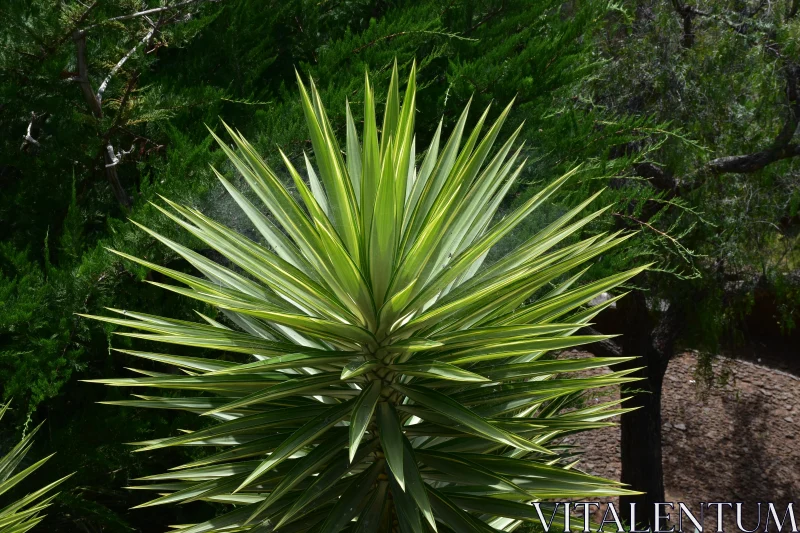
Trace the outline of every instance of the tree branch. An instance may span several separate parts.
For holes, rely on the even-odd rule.
[[[375,45],[380,42],[386,40],[390,40],[396,37],[414,34],[424,34],[441,36],[458,40],[469,41],[475,42],[477,39],[470,38],[454,33],[429,30],[411,30],[407,31],[403,31],[383,36],[375,39],[361,46],[351,50],[351,54],[357,54],[365,49]]]
[[[707,163],[704,170],[714,174],[733,172],[738,173],[750,173],[758,171],[773,163],[781,160],[800,156],[800,145],[791,142],[794,137],[800,122],[800,99],[798,95],[798,65],[789,64],[785,67],[787,107],[786,115],[783,126],[773,142],[767,149],[749,154],[721,157]]]
[[[38,140],[33,137],[33,129],[35,126],[37,121],[41,119],[46,117],[49,113],[42,113],[41,115],[37,115],[35,112],[31,112],[31,117],[27,127],[26,133],[23,136],[23,142],[20,149],[25,151],[28,146],[39,146],[40,144]]]
[[[157,26],[153,26],[142,39],[123,56],[114,66],[99,87],[95,96],[98,106],[102,104],[103,95],[108,85],[112,78],[116,73],[141,45],[149,41],[155,33]]]
[[[222,0],[183,0],[173,4],[110,18],[98,23],[79,29],[99,0],[95,0],[74,23],[72,37],[76,47],[76,60],[79,73],[71,79],[78,83],[91,113],[97,119],[103,118],[102,102],[104,94],[113,78],[125,64],[143,44],[148,44],[161,27],[176,21],[180,13],[179,9],[191,5],[207,1],[216,2]],[[110,22],[127,20],[142,17],[150,28],[141,40],[126,53],[111,69],[95,93],[89,77],[86,55],[86,36],[88,31]],[[136,82],[135,75],[129,81],[121,101],[119,111],[112,125],[102,136],[102,155],[105,165],[105,173],[114,194],[121,206],[126,209],[133,203],[121,183],[116,168],[124,156],[130,154],[135,148],[136,140],[129,150],[115,153],[110,139],[111,133],[120,127],[121,117],[130,94]],[[148,16],[173,10],[172,16],[166,17],[160,16],[157,22],[153,22]]]
[[[606,339],[601,341],[595,342],[585,346],[586,350],[596,356],[601,357],[618,357],[622,355],[622,348],[611,339]],[[577,335],[601,335],[603,334],[590,326],[586,326],[577,331]]]
[[[26,135],[25,133],[24,138],[25,142],[34,144],[39,145],[38,141],[32,137],[31,132],[32,127],[36,118],[34,113],[32,113],[32,118],[28,125]]]
[[[745,22],[734,22],[723,16],[718,14],[698,9],[695,7],[684,3],[680,0],[672,0],[672,4],[676,12],[683,20],[683,34],[681,43],[684,48],[691,48],[694,43],[694,35],[692,25],[694,17],[710,18],[718,21],[740,34],[747,34],[752,26]],[[764,4],[764,1],[751,12],[747,14],[747,18],[752,18],[760,11]]]
[[[113,147],[109,142],[106,147],[106,161],[110,161],[104,165],[108,168],[115,166],[120,163],[124,156],[128,155],[134,151],[135,145],[135,141],[131,146],[131,148],[127,151],[123,150],[115,153]]]
[[[772,148],[749,154],[743,155],[727,156],[715,159],[706,164],[705,169],[713,174],[732,173],[752,173],[760,170],[773,163],[781,160],[800,156],[800,145],[796,144],[789,144],[778,148]]]
[[[651,162],[642,162],[634,165],[634,170],[638,175],[649,179],[651,184],[659,191],[677,191],[679,185],[673,174],[665,168],[658,166]]]
[[[76,52],[78,71],[78,76],[73,78],[79,85],[92,114],[97,118],[102,118],[103,115],[100,103],[97,99],[91,85],[88,74],[88,68],[85,55],[86,45],[86,34],[79,30],[74,31],[74,39],[76,46]]]
[[[215,2],[222,1],[220,0],[184,0],[184,1],[162,7],[154,8],[130,14],[113,17],[87,27],[83,31],[85,32],[100,26],[109,22],[128,20],[135,18],[148,16],[166,11],[177,9],[189,5],[206,1]]]
[[[648,178],[652,186],[660,191],[667,191],[670,197],[683,195],[701,186],[706,176],[712,176],[728,173],[736,173],[745,174],[757,172],[774,163],[782,160],[800,156],[800,144],[792,142],[800,125],[800,91],[798,87],[800,75],[800,66],[790,63],[785,67],[787,105],[784,123],[775,139],[768,148],[747,154],[733,155],[716,158],[706,163],[697,171],[693,173],[685,180],[679,180],[668,171],[647,161],[636,165],[635,170],[640,176]]]
[[[683,21],[683,33],[681,41],[681,47],[688,49],[692,47],[694,43],[694,35],[692,26],[693,18],[699,14],[692,7],[682,3],[680,0],[672,0],[672,4],[675,10],[682,19]]]
[[[488,22],[493,18],[504,11],[506,7],[505,2],[502,2],[501,6],[494,10],[489,12],[479,21],[468,29],[462,34],[467,35],[470,34],[481,26]]]
[[[100,0],[95,0],[92,4],[88,6],[82,15],[75,20],[70,30],[61,37],[50,50],[50,53],[54,52],[57,48],[63,44],[71,37],[75,39],[76,32],[81,31],[77,28],[83,23],[98,4]]]
[[[117,172],[116,165],[118,161],[114,162],[114,156],[113,149],[109,144],[103,152],[105,163],[105,172],[113,193],[118,202],[125,210],[129,209],[132,204],[131,199],[125,191],[119,179]]]

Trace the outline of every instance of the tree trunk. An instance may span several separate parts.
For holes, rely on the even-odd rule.
[[[637,503],[637,517],[642,519],[640,526],[652,526],[654,502],[664,502],[664,490],[662,456],[661,410],[662,385],[667,366],[674,353],[674,345],[682,324],[682,314],[672,305],[666,310],[656,326],[653,321],[644,294],[637,290],[620,300],[618,306],[625,328],[621,341],[622,355],[638,357],[625,364],[630,368],[643,367],[634,374],[644,379],[623,386],[621,392],[624,397],[632,397],[623,406],[638,408],[621,416],[621,481],[631,488],[645,494],[634,496],[620,497],[620,509],[627,514],[630,503]]]
[[[645,368],[638,372],[643,376],[647,375],[646,380],[640,382],[640,389],[647,389],[647,392],[640,392],[634,395],[630,401],[625,403],[627,407],[637,407],[637,410],[623,414],[621,424],[621,481],[629,485],[630,489],[640,491],[645,494],[633,496],[621,496],[620,501],[620,512],[628,514],[631,503],[636,503],[639,530],[652,526],[654,503],[665,501],[662,460],[661,407],[660,403],[661,399],[662,376],[650,375],[649,368]]]
[[[131,199],[126,192],[119,179],[115,164],[110,155],[104,149],[105,172],[112,189],[113,194],[121,206],[125,209],[130,209],[132,203]]]

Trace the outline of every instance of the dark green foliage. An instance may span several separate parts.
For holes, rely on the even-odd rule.
[[[75,313],[101,314],[113,295],[114,306],[178,317],[193,315],[191,303],[153,291],[139,280],[154,276],[105,252],[106,245],[171,266],[184,267],[123,219],[127,216],[174,235],[147,202],[161,194],[190,203],[236,227],[228,199],[211,182],[208,164],[219,160],[203,124],[216,128],[219,116],[248,135],[262,153],[275,154],[277,144],[294,159],[310,148],[295,92],[294,69],[324,82],[320,89],[335,128],[344,132],[344,100],[348,98],[359,121],[364,70],[371,69],[376,85],[385,86],[394,58],[403,66],[415,58],[419,65],[418,133],[420,146],[429,140],[441,114],[451,127],[455,114],[472,96],[474,108],[518,96],[512,127],[525,119],[531,165],[524,181],[551,179],[577,160],[609,161],[605,137],[623,139],[631,135],[630,125],[605,114],[602,121],[585,103],[584,82],[598,67],[589,47],[608,7],[600,1],[569,9],[554,1],[426,2],[263,2],[252,0],[228,0],[190,5],[191,20],[166,24],[153,41],[137,49],[112,79],[103,98],[103,117],[96,117],[73,77],[78,68],[72,31],[88,27],[86,55],[89,74],[95,92],[106,74],[149,30],[142,17],[111,22],[107,19],[144,9],[139,2],[100,3],[88,12],[81,2],[6,2],[1,8],[3,47],[0,51],[0,120],[4,133],[0,159],[2,250],[0,291],[6,304],[0,310],[0,374],[4,397],[14,396],[20,408],[17,424],[48,418],[49,439],[41,445],[60,452],[52,462],[61,474],[77,470],[49,521],[50,531],[73,531],[76,523],[91,531],[164,530],[168,524],[203,520],[215,510],[196,504],[182,507],[182,517],[169,510],[145,513],[127,510],[142,498],[123,489],[128,480],[177,462],[170,454],[132,455],[123,444],[197,425],[170,414],[114,410],[92,403],[126,396],[82,384],[77,380],[122,374],[126,357],[109,351],[109,330],[76,318]],[[109,140],[116,151],[136,146],[115,168],[122,188],[133,201],[127,209],[111,188],[102,149]],[[36,115],[31,141],[19,149],[33,111]],[[610,162],[622,168],[628,159]]]
[[[685,335],[693,342],[715,348],[720,339],[732,336],[753,303],[754,294],[760,291],[779,301],[768,320],[788,332],[798,320],[797,278],[799,237],[795,200],[800,194],[800,163],[797,133],[800,117],[798,44],[800,25],[797,2],[789,0],[766,6],[757,2],[687,2],[659,0],[624,3],[631,22],[610,26],[607,38],[597,44],[609,61],[595,84],[596,104],[623,112],[669,122],[673,134],[647,158],[658,168],[640,168],[618,193],[622,199],[638,198],[622,210],[624,226],[642,228],[642,238],[633,253],[652,253],[662,256],[661,266],[673,275],[649,277],[647,282],[654,297],[665,298],[689,313]]]
[[[202,521],[217,510],[200,504],[143,513],[128,510],[145,498],[123,489],[132,478],[163,470],[183,459],[167,454],[132,454],[123,444],[198,426],[176,415],[106,408],[93,402],[120,399],[128,395],[80,383],[79,379],[119,376],[130,363],[122,354],[108,352],[110,330],[75,318],[75,313],[101,314],[106,304],[175,317],[193,317],[192,303],[151,289],[140,281],[159,277],[105,252],[106,245],[174,268],[186,267],[126,221],[127,216],[174,237],[179,235],[148,203],[161,194],[192,205],[239,230],[245,230],[208,170],[209,163],[225,165],[211,143],[205,124],[216,130],[221,118],[244,133],[262,154],[276,155],[278,145],[296,164],[310,148],[296,94],[295,70],[315,78],[335,129],[343,136],[345,98],[360,121],[364,72],[368,67],[377,86],[385,87],[395,57],[403,69],[415,58],[419,66],[417,146],[427,145],[442,114],[448,129],[470,97],[475,108],[517,97],[509,129],[523,122],[529,162],[521,183],[546,182],[580,160],[586,164],[575,188],[510,237],[521,240],[589,192],[610,184],[605,199],[617,204],[597,225],[642,229],[637,240],[618,255],[608,256],[588,274],[596,277],[654,257],[663,271],[638,281],[655,295],[703,305],[690,306],[695,335],[713,344],[751,303],[753,276],[775,288],[783,326],[789,329],[797,318],[797,232],[800,201],[797,160],[784,159],[751,174],[698,172],[717,157],[755,152],[769,146],[781,129],[786,111],[785,78],[769,48],[776,42],[785,57],[797,57],[798,17],[786,18],[793,2],[775,2],[748,18],[746,2],[700,2],[695,8],[714,15],[694,18],[694,42],[685,47],[681,18],[670,0],[622,3],[509,0],[405,1],[209,0],[188,4],[174,20],[168,12],[151,16],[160,32],[137,48],[109,82],[98,117],[73,78],[79,69],[73,31],[85,28],[87,68],[94,92],[113,67],[150,31],[146,18],[108,19],[163,5],[156,1],[3,0],[0,11],[0,377],[4,400],[14,396],[16,430],[48,418],[37,452],[59,451],[50,463],[58,476],[77,470],[48,518],[48,531],[163,531],[167,524]],[[634,163],[655,162],[681,183],[703,183],[676,197]],[[110,141],[115,153],[132,149],[111,172],[103,150]],[[527,198],[527,186],[510,191],[507,208]],[[731,275],[748,281],[732,292]],[[110,183],[115,171],[120,187],[116,195]],[[730,24],[745,23],[748,32],[735,31]],[[30,124],[33,142],[22,140]]]

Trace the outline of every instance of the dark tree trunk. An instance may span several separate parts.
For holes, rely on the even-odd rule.
[[[113,194],[121,206],[126,210],[130,208],[132,204],[131,199],[120,182],[116,168],[116,163],[112,160],[110,155],[104,149],[105,172],[112,189]]]
[[[689,49],[693,47],[695,39],[694,33],[692,25],[693,21],[693,16],[690,12],[686,12],[682,15],[683,19],[683,34],[681,44],[685,49]]]
[[[638,408],[621,416],[621,481],[634,490],[644,492],[642,495],[620,497],[620,512],[628,513],[630,503],[637,503],[637,518],[642,520],[640,525],[652,527],[653,503],[664,501],[664,489],[662,457],[661,410],[662,384],[668,363],[673,356],[675,340],[681,328],[681,313],[671,305],[656,324],[653,320],[643,293],[637,290],[620,300],[619,309],[625,330],[620,343],[623,356],[633,356],[637,358],[625,364],[630,368],[643,367],[634,374],[642,380],[621,387],[622,397],[631,397],[623,406]]]

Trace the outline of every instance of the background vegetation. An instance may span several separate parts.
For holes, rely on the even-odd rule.
[[[219,511],[206,503],[138,512],[129,508],[143,501],[142,495],[124,489],[131,479],[179,464],[181,451],[133,454],[125,444],[197,426],[182,415],[109,408],[95,402],[123,399],[128,393],[79,382],[84,379],[122,375],[130,360],[109,350],[110,329],[76,318],[75,313],[100,314],[104,306],[143,309],[157,315],[191,317],[194,304],[139,283],[152,274],[107,254],[106,245],[172,267],[185,265],[133,229],[127,217],[172,234],[148,202],[161,194],[191,204],[236,227],[238,217],[210,174],[208,163],[222,164],[204,124],[217,129],[220,117],[243,132],[267,156],[278,146],[297,159],[309,146],[294,82],[294,69],[314,77],[337,129],[344,134],[344,99],[361,104],[364,69],[370,69],[376,86],[385,88],[394,57],[403,67],[415,57],[419,65],[418,142],[426,146],[441,115],[448,129],[470,97],[477,106],[516,99],[507,129],[526,121],[522,135],[531,164],[507,202],[509,208],[578,161],[588,164],[581,181],[550,208],[552,217],[589,191],[608,186],[604,198],[616,205],[598,226],[642,229],[637,240],[623,252],[606,258],[588,274],[595,277],[651,254],[660,268],[634,281],[634,294],[621,303],[625,341],[597,349],[646,357],[645,386],[658,394],[665,365],[678,346],[716,348],[720,342],[765,332],[775,336],[792,333],[800,305],[798,231],[800,200],[797,79],[800,75],[800,19],[797,0],[667,1],[624,2],[525,0],[271,2],[264,0],[175,1],[105,0],[5,0],[0,8],[0,373],[4,400],[15,398],[0,439],[6,448],[45,419],[33,457],[59,452],[30,481],[42,486],[75,470],[42,526],[48,531],[162,531],[169,524],[199,521]],[[636,396],[644,408],[641,418],[623,421],[623,465],[625,425],[651,435],[646,457],[627,457],[628,476],[660,458],[657,394]],[[757,332],[745,319],[755,306],[762,321]],[[519,239],[543,221],[535,220],[512,237]],[[628,478],[658,501],[658,486],[640,486]]]

